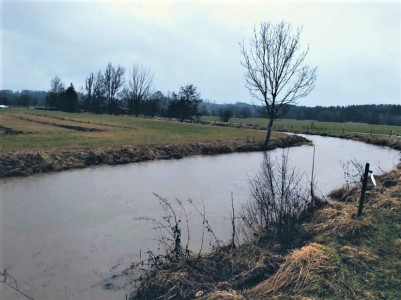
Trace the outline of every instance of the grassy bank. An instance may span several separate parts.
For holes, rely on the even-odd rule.
[[[14,110],[1,111],[0,141],[1,145],[0,158],[0,178],[16,176],[26,176],[34,174],[71,169],[103,164],[122,164],[159,159],[176,159],[192,155],[207,154],[211,155],[224,153],[254,151],[261,151],[264,132],[255,130],[230,128],[183,123],[159,119],[148,119],[132,117],[86,114],[75,114],[52,111],[22,110]],[[270,148],[295,146],[307,143],[305,139],[274,132]]]
[[[279,119],[274,122],[274,130],[296,132],[300,133],[338,135],[353,135],[358,134],[360,135],[387,136],[391,135],[396,138],[401,138],[401,126],[377,125],[362,123],[356,123],[348,122],[344,123],[334,122],[326,122],[302,120]],[[256,129],[261,128],[262,129],[266,128],[267,120],[262,118],[250,118],[246,119],[238,118],[231,118],[228,123],[221,123],[217,117],[202,117],[203,121],[221,125],[256,128]]]
[[[23,176],[46,172],[64,170],[102,164],[120,164],[158,159],[168,159],[200,154],[215,154],[245,151],[257,151],[262,149],[262,142],[265,136],[265,131],[256,129],[263,129],[264,119],[232,119],[231,124],[201,124],[182,123],[164,119],[139,118],[127,116],[116,116],[81,113],[69,113],[29,109],[0,110],[0,177]],[[401,132],[401,126],[388,126],[346,123],[331,123],[288,120],[278,120],[275,124],[277,130],[317,134],[358,140],[377,145],[387,146],[401,150],[401,141],[394,135],[390,138],[381,134],[388,132]],[[271,148],[294,146],[307,142],[299,138],[291,137],[276,131],[272,136]],[[376,134],[366,134],[373,131]]]
[[[377,178],[377,188],[369,185],[365,209],[361,218],[355,218],[360,190],[356,188],[351,190],[342,189],[334,192],[332,198],[327,205],[317,211],[311,220],[302,225],[292,245],[282,245],[275,241],[259,241],[235,248],[221,247],[210,253],[202,256],[193,255],[184,260],[168,264],[152,274],[150,278],[144,279],[137,294],[131,299],[171,299],[191,299],[195,298],[204,299],[401,299],[401,293],[399,287],[401,283],[401,164],[392,171]]]
[[[397,150],[401,150],[401,126],[377,125],[361,123],[347,123],[292,120],[281,119],[275,121],[273,129],[277,132],[288,132],[324,136],[355,140],[379,146],[387,146]],[[245,119],[233,118],[227,123],[218,122],[216,117],[204,117],[203,120],[207,124],[213,124],[220,127],[249,128],[264,131],[266,127],[266,119],[259,118]]]

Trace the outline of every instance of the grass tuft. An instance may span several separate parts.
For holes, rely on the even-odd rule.
[[[274,296],[305,295],[311,295],[319,297],[325,295],[330,294],[334,296],[339,295],[344,295],[343,290],[347,288],[347,294],[354,294],[351,288],[343,285],[344,281],[339,266],[339,259],[333,250],[326,246],[316,243],[311,243],[299,249],[296,249],[289,254],[284,263],[274,275],[253,289],[252,294],[254,299],[265,299],[264,297]]]

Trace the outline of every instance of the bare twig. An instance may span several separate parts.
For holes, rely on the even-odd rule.
[[[277,160],[272,159],[270,155],[266,155],[265,159],[261,167],[261,171],[254,179],[250,180],[251,190],[251,200],[248,204],[244,206],[241,215],[241,219],[244,225],[243,227],[254,236],[263,236],[267,234],[278,237],[285,240],[290,238],[294,234],[297,227],[302,221],[313,206],[311,194],[302,175],[294,168],[290,168],[288,162],[288,152],[282,151],[280,164]]]
[[[195,209],[202,218],[205,225],[206,229],[211,235],[214,238],[215,244],[218,248],[220,245],[220,244],[215,234],[206,217],[205,206],[204,202],[203,197],[201,197],[203,205],[203,211],[202,213],[199,209],[191,199],[188,199],[188,201]]]
[[[231,192],[231,201],[232,211],[231,216],[232,232],[231,249],[235,248],[235,241],[236,233],[235,220],[235,216],[234,203],[233,192]]]

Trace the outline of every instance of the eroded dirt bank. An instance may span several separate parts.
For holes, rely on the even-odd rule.
[[[0,152],[0,178],[20,176],[27,176],[35,174],[66,170],[80,168],[97,165],[112,165],[123,164],[160,159],[178,159],[189,156],[196,155],[213,155],[237,152],[263,151],[263,144],[258,140],[246,140],[242,141],[234,140],[232,141],[221,141],[157,145],[127,146],[115,148],[75,149],[68,149],[62,150],[58,149],[48,150],[38,150],[15,152]],[[272,140],[268,149],[283,148],[307,144],[310,142],[305,138],[293,135],[289,135],[284,138]]]

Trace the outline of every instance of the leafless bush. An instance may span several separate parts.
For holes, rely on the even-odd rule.
[[[205,205],[203,199],[202,200],[202,210],[191,200],[193,199],[188,199],[188,204],[189,202],[202,219],[202,228],[203,226],[202,235],[201,246],[198,255],[200,255],[202,251],[205,235],[205,230],[206,230],[209,236],[209,246],[213,249],[214,249],[221,246],[219,241],[208,220],[206,217],[206,212]]]
[[[344,177],[345,183],[345,187],[346,189],[353,188],[361,184],[363,175],[364,173],[364,165],[360,162],[354,159],[352,159],[345,162],[341,162],[341,163],[343,170]]]
[[[168,199],[157,194],[154,194],[163,210],[163,216],[159,219],[147,217],[140,217],[136,220],[145,221],[150,221],[152,224],[156,235],[156,239],[159,243],[159,246],[163,248],[163,255],[156,255],[149,251],[148,254],[154,263],[151,267],[156,268],[165,260],[179,259],[188,255],[189,251],[190,232],[189,228],[188,215],[186,209],[181,200],[176,198],[175,201],[176,205],[174,206]],[[182,235],[182,231],[183,223],[184,221],[187,233],[187,240],[184,248],[181,241]]]
[[[146,257],[142,259],[142,250],[140,253],[139,261],[133,263],[122,271],[121,275],[115,275],[120,276],[128,275],[139,270],[142,275],[133,281],[134,284],[141,281],[144,278],[148,278],[154,274],[156,270],[163,270],[167,264],[186,264],[192,255],[189,249],[190,231],[187,208],[183,202],[177,198],[172,202],[166,198],[154,193],[162,209],[163,215],[159,218],[148,217],[144,216],[135,219],[139,221],[151,222],[155,235],[155,239],[159,244],[159,250],[156,252],[149,250],[146,251]],[[189,198],[187,202],[201,217],[203,230],[202,231],[201,244],[198,257],[200,257],[205,239],[205,235],[209,234],[209,245],[212,249],[216,249],[221,246],[215,234],[206,217],[206,212],[204,203],[202,198],[203,209],[201,209]],[[186,241],[184,246],[182,241],[183,235],[182,235],[184,229],[186,232]],[[116,269],[119,265],[112,267],[112,270]]]
[[[241,217],[243,232],[246,240],[251,240],[255,237],[269,236],[278,238],[284,241],[292,238],[297,227],[313,210],[318,205],[309,189],[313,184],[308,183],[302,174],[294,168],[290,168],[288,162],[288,151],[283,150],[281,157],[281,161],[276,158],[273,158],[271,154],[266,154],[264,161],[261,166],[260,173],[254,178],[250,180],[250,201],[242,208]]]

